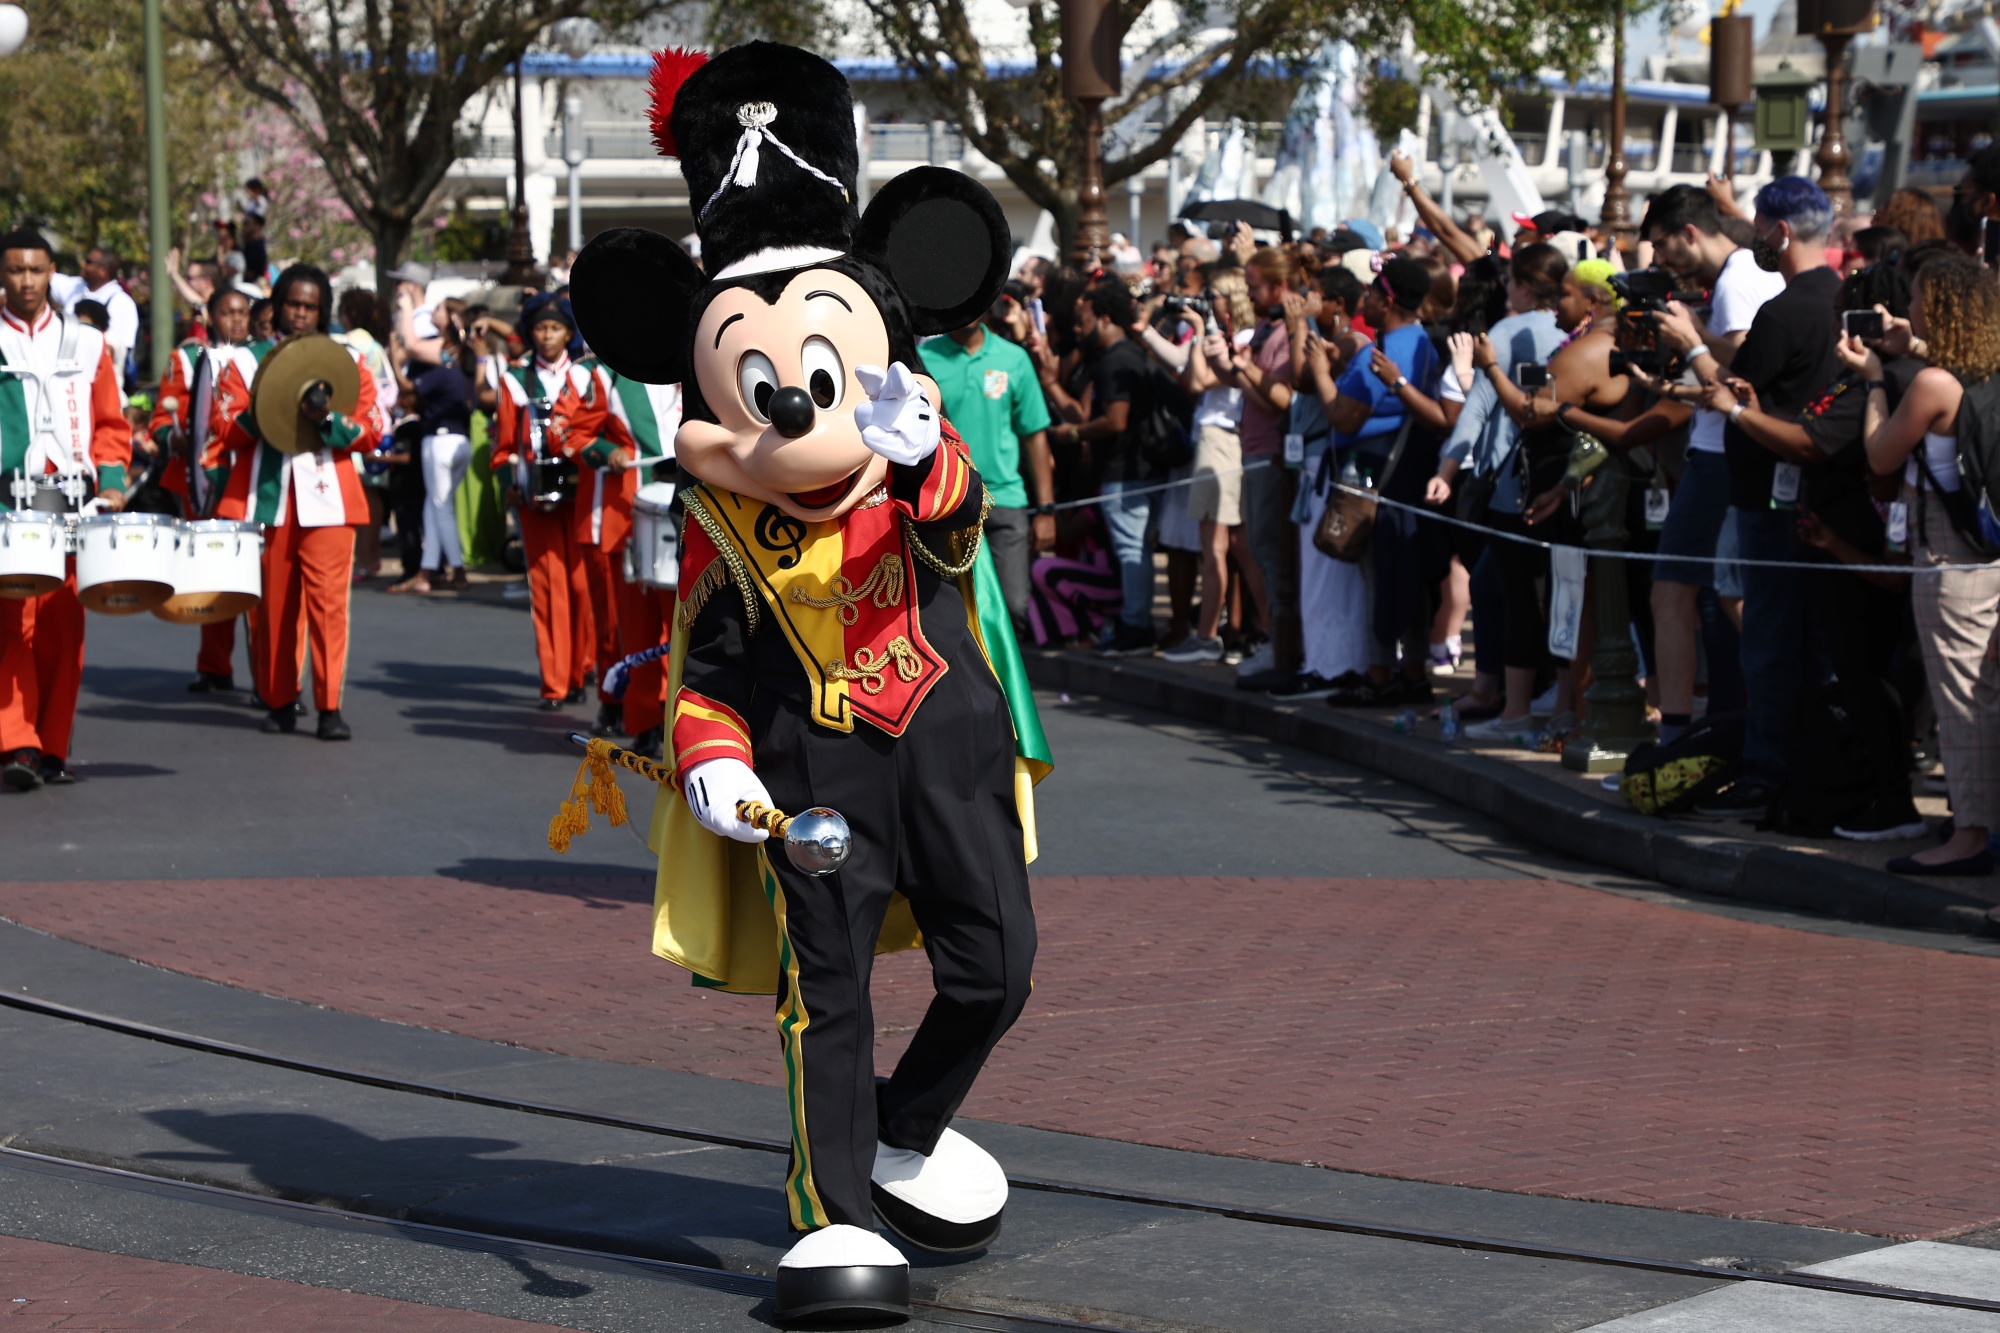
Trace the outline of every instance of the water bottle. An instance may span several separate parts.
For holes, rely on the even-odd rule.
[[[1416,712],[1412,709],[1405,709],[1396,715],[1392,724],[1393,730],[1400,734],[1408,735],[1414,733],[1418,720]]]
[[[1341,470],[1339,479],[1342,486],[1358,488],[1362,486],[1362,478],[1353,456],[1349,455]]]
[[[1456,744],[1460,741],[1462,733],[1462,725],[1454,703],[1446,703],[1440,710],[1438,715],[1441,738],[1445,744]]]

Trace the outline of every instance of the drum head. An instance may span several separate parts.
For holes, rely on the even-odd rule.
[[[104,615],[131,615],[151,610],[162,604],[175,594],[171,584],[145,580],[124,580],[99,583],[79,591],[78,598],[87,610]]]
[[[0,575],[0,600],[25,600],[44,595],[63,585],[64,579],[51,576],[21,573]]]
[[[187,625],[203,625],[230,620],[255,608],[261,599],[251,594],[236,592],[204,592],[179,594],[152,608],[153,615],[171,623]]]

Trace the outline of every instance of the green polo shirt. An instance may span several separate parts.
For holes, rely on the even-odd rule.
[[[918,348],[927,370],[940,389],[944,414],[966,443],[975,466],[996,507],[1025,508],[1030,503],[1020,466],[1021,440],[1050,426],[1050,416],[1032,363],[1023,348],[988,330],[977,352],[970,352],[950,336],[933,337]]]

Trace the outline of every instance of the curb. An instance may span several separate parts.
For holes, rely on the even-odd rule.
[[[1037,687],[1091,694],[1299,748],[1364,767],[1501,822],[1536,843],[1626,874],[1704,895],[1871,923],[1975,935],[1989,932],[1987,902],[1877,870],[1612,808],[1547,781],[1521,782],[1517,766],[1410,737],[1327,710],[1277,704],[1234,689],[1233,682],[1205,683],[1142,660],[1108,660],[1057,651],[1027,649],[1023,652],[1028,676]]]

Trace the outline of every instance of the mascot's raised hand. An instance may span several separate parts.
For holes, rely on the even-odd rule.
[[[761,843],[770,836],[766,830],[753,827],[737,816],[737,805],[744,800],[768,806],[772,803],[767,790],[750,766],[738,759],[725,757],[708,760],[690,767],[682,780],[685,796],[698,822],[711,833],[746,843]]]
[[[853,371],[868,399],[855,407],[854,418],[865,446],[894,465],[913,466],[931,457],[941,440],[941,416],[908,368],[898,361],[885,370],[873,365],[857,365]]]

